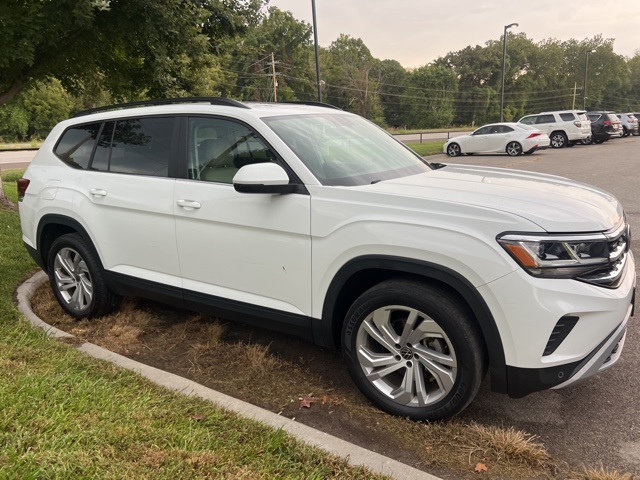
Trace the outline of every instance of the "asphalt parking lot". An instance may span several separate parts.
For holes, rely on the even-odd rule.
[[[489,392],[487,381],[474,402],[463,415],[469,419],[506,426],[513,426],[539,436],[551,452],[565,458],[636,474],[640,473],[640,339],[640,313],[636,299],[636,314],[631,320],[621,361],[611,369],[578,385],[565,389],[536,393],[522,399],[515,400]],[[640,157],[640,137],[628,137],[611,140],[601,145],[577,146],[570,148],[545,150],[528,156],[510,157],[506,155],[479,155],[450,158],[444,155],[432,156],[429,160],[438,162],[483,165],[560,175],[597,186],[614,194],[624,205],[627,217],[632,226],[632,249],[636,259],[640,258]]]

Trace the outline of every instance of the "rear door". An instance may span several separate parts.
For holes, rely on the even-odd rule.
[[[92,160],[74,196],[74,210],[83,221],[94,242],[104,266],[107,270],[134,277],[177,287],[181,286],[175,236],[175,225],[173,215],[173,192],[176,181],[169,176],[170,165],[177,155],[177,143],[178,123],[174,117],[148,117],[144,118],[131,118],[107,122],[102,125]]]

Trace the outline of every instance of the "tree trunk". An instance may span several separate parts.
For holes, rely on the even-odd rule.
[[[15,204],[5,195],[3,188],[2,182],[0,179],[0,206],[3,207],[15,208]]]
[[[1,106],[8,102],[16,96],[24,86],[28,78],[26,74],[23,74],[20,78],[16,79],[12,86],[5,91],[0,93],[0,106]]]

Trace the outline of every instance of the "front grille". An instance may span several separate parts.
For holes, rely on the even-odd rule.
[[[609,259],[609,263],[601,268],[579,277],[578,280],[608,288],[617,288],[622,281],[626,263],[629,255],[631,236],[630,226],[624,223],[619,227],[604,234],[608,237]]]

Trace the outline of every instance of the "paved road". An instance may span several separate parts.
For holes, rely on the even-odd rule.
[[[22,169],[26,168],[37,152],[36,150],[23,150],[19,151],[4,151],[0,152],[0,170]]]
[[[636,314],[631,320],[622,357],[616,367],[571,388],[537,393],[517,400],[489,392],[487,381],[476,400],[463,415],[465,419],[516,427],[540,436],[542,440],[553,453],[563,458],[625,471],[640,475],[640,303],[636,299]],[[478,155],[449,158],[444,155],[430,156],[430,160],[446,163],[460,163],[501,167],[560,175],[595,185],[611,192],[622,202],[632,227],[633,242],[632,247],[637,264],[640,260],[640,136],[612,140],[601,145],[579,146],[559,150],[551,149],[532,155],[513,158],[505,155]]]

